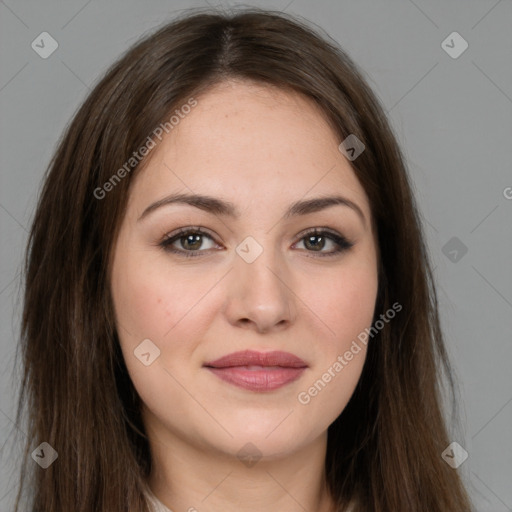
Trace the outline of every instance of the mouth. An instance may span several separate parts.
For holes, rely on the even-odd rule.
[[[264,353],[248,350],[233,353],[202,365],[219,378],[224,381],[241,388],[253,391],[271,391],[283,387],[299,378],[308,366],[302,359],[290,353],[278,351]]]

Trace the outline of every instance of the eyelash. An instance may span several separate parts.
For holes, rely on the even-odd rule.
[[[213,240],[212,236],[200,227],[189,227],[182,228],[176,233],[170,236],[168,235],[158,244],[164,251],[188,258],[202,256],[200,253],[208,251],[203,250],[187,251],[172,247],[173,243],[186,235],[195,234],[208,237]],[[344,237],[324,228],[314,228],[302,234],[299,242],[310,236],[322,236],[327,235],[326,238],[331,239],[337,246],[336,250],[326,253],[316,253],[315,257],[333,257],[350,249],[355,245]],[[316,251],[305,251],[313,253]]]

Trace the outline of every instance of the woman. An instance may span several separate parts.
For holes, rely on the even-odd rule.
[[[22,352],[25,370],[18,419],[25,404],[31,417],[26,453],[33,470],[33,502],[33,511],[118,512],[152,510],[409,511],[467,511],[471,508],[459,476],[440,456],[450,442],[441,407],[442,376],[453,387],[438,316],[436,296],[419,220],[401,153],[380,105],[351,58],[302,23],[286,15],[252,9],[232,16],[197,12],[170,23],[132,48],[110,69],[77,112],[55,154],[39,200],[27,250]]]

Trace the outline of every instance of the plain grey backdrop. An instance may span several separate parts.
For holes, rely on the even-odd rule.
[[[444,332],[460,386],[463,431],[454,438],[470,455],[458,469],[468,485],[478,511],[497,512],[512,511],[512,340],[512,0],[340,0],[276,0],[243,4],[274,9],[303,17],[333,37],[364,71],[371,86],[384,105],[405,154],[423,217],[428,246],[435,267]],[[190,7],[235,6],[236,2],[100,0],[44,1],[0,0],[0,34],[1,182],[0,205],[1,249],[0,286],[1,329],[0,393],[0,511],[11,511],[15,495],[20,448],[14,444],[11,430],[19,428],[14,423],[18,374],[12,372],[19,333],[21,288],[20,281],[21,259],[43,174],[65,126],[102,74],[132,43]],[[52,54],[44,58],[31,46],[45,37],[47,52],[51,42],[45,31],[59,44]]]

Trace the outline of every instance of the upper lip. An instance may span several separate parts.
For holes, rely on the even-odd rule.
[[[301,368],[309,366],[303,360],[291,353],[281,351],[261,352],[250,350],[246,350],[232,353],[210,362],[206,362],[204,366],[216,368],[222,368],[244,366],[260,366],[265,367],[274,366],[296,368]]]

